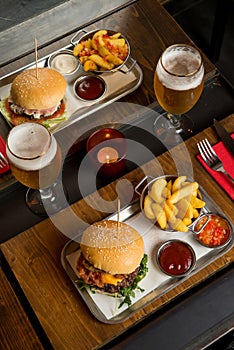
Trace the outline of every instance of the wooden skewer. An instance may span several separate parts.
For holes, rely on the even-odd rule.
[[[34,45],[35,55],[36,69],[36,76],[38,80],[38,57],[37,44],[37,40],[38,39],[34,38]]]
[[[118,198],[118,202],[117,217],[117,228],[119,229],[120,215],[120,201]]]

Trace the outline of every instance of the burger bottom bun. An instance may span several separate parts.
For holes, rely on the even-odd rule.
[[[81,240],[80,247],[82,253],[86,260],[88,260],[94,267],[104,271],[113,275],[118,274],[127,274],[131,273],[139,266],[144,254],[144,242],[142,236],[132,227],[123,222],[119,222],[111,220],[104,220],[95,223],[87,228],[83,233]]]

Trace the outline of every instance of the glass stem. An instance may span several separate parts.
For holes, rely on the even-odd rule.
[[[47,187],[49,188],[44,188],[39,190],[40,192],[40,193],[42,200],[45,199],[50,199],[51,202],[53,202],[53,196],[55,200],[55,198],[53,194],[53,192],[51,188],[52,187]]]
[[[180,119],[181,115],[174,115],[170,113],[167,113],[167,117],[174,128],[176,128],[176,132],[179,133],[183,130],[182,129]]]
[[[172,125],[175,127],[179,127],[180,125],[180,123],[179,116],[176,116],[170,113],[169,114],[168,112],[167,117]]]

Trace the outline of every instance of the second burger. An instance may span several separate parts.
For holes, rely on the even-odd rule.
[[[65,78],[58,72],[49,68],[34,68],[25,70],[16,76],[11,85],[10,96],[3,100],[0,105],[0,110],[10,124],[17,125],[27,121],[40,123],[49,128],[65,119],[65,104],[64,97],[67,85]]]
[[[80,288],[90,288],[103,293],[107,293],[114,296],[123,297],[120,307],[124,304],[131,305],[131,297],[134,297],[134,290],[137,289],[143,290],[137,285],[145,276],[148,270],[147,265],[147,256],[144,252],[144,242],[141,235],[132,227],[124,223],[111,220],[105,220],[97,222],[90,226],[84,231],[81,239],[79,255],[77,262],[76,269],[79,279],[78,284]]]

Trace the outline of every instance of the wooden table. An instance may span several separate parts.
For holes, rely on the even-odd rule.
[[[119,9],[127,6],[136,0],[97,0],[87,3],[81,0],[74,1],[70,0],[63,1],[59,0],[55,6],[56,1],[51,1],[41,5],[40,1],[34,1],[33,6],[28,2],[26,10],[24,2],[19,1],[17,5],[10,1],[5,8],[2,4],[1,11],[2,15],[0,21],[3,22],[3,26],[6,30],[1,30],[0,43],[1,48],[0,67],[10,61],[14,61],[21,56],[25,56],[34,50],[33,39],[38,38],[38,46],[42,47],[48,43],[56,40],[67,35],[75,30],[81,28],[89,23],[92,23],[103,17],[111,14]]]
[[[234,261],[234,248],[206,268],[197,273],[162,297],[144,308],[120,324],[104,324],[98,321],[91,315],[82,299],[63,270],[60,261],[60,254],[68,238],[59,231],[48,218],[39,224],[27,230],[21,234],[1,245],[1,249],[37,317],[40,322],[54,349],[77,349],[77,343],[80,350],[98,348],[115,338],[157,310],[217,272],[230,264]],[[228,217],[233,221],[233,204],[231,200],[215,182],[208,175],[195,158],[197,153],[196,142],[207,136],[212,143],[217,140],[213,131],[209,128],[186,142],[186,146],[189,152],[193,166],[195,180],[199,182],[218,204]],[[164,172],[168,174],[177,173],[172,162],[167,162],[171,155],[167,151],[156,159],[147,163],[142,167],[124,176],[135,186],[142,178],[142,172],[156,176],[158,172],[158,161],[162,164]],[[88,203],[84,199],[71,206],[74,213],[84,220],[90,223],[101,219],[106,215],[95,210],[90,210]],[[116,197],[115,188],[115,182],[100,190],[99,195],[110,201]],[[224,120],[223,124],[229,132],[232,131],[232,115]],[[68,227],[70,222],[64,213],[61,217],[61,221],[64,221]],[[98,203],[97,195],[93,194],[89,199],[94,203]],[[179,155],[180,145],[175,153]],[[186,175],[186,163],[184,172]],[[76,227],[78,231],[82,227]]]
[[[144,72],[144,80],[143,85],[139,90],[138,99],[146,104],[149,99],[155,100],[152,83],[152,76],[158,59],[163,50],[168,46],[177,42],[192,43],[192,41],[168,13],[160,4],[157,0],[153,1],[149,0],[137,0],[135,3],[108,16],[98,20],[96,20],[94,24],[87,26],[83,24],[82,28],[89,30],[104,28],[108,28],[120,31],[128,38],[131,46],[131,53],[132,57],[136,58]],[[69,44],[72,37],[77,30],[75,27],[72,32],[61,37],[60,39],[50,43],[39,49],[38,54],[38,58],[44,57],[52,52]],[[1,65],[1,76],[10,73],[14,70],[35,61],[35,56],[33,52],[13,61],[11,60]],[[211,63],[204,54],[206,74],[212,75],[216,71],[216,67]],[[67,27],[62,22],[61,26]]]
[[[32,325],[29,320],[27,315],[20,303],[16,294],[6,277],[1,267],[0,269],[0,316],[1,320],[0,335],[0,343],[2,349],[6,349],[22,350],[20,349],[30,350],[34,348],[39,350],[43,348]]]
[[[168,46],[175,43],[181,42],[189,44],[194,44],[191,40],[162,6],[157,1],[145,0],[138,0],[137,2],[104,18],[85,28],[87,30],[92,30],[98,28],[112,28],[123,33],[128,38],[131,48],[131,56],[136,59],[143,72],[143,80],[141,86],[134,92],[121,99],[121,101],[146,106],[157,103],[153,87],[153,77],[156,63],[164,49]],[[1,76],[7,75],[14,71],[34,62],[35,58],[34,54],[32,53],[17,60],[6,64],[1,67]],[[44,47],[38,51],[38,57],[41,58],[46,56],[59,49],[68,45],[74,33],[72,33],[53,43]],[[205,55],[203,55],[206,80],[214,76],[217,72],[216,68]],[[99,112],[97,117],[103,124],[110,123],[115,116],[115,114],[111,108],[111,112]],[[15,182],[10,173],[6,173],[5,175],[0,177],[0,189],[10,186]],[[60,133],[59,137],[66,143],[73,135],[74,127],[67,128],[65,132]],[[5,122],[0,120],[0,133],[5,139],[9,131],[9,127]],[[85,128],[93,122],[92,116],[79,121],[79,129]],[[121,118],[121,122],[131,122],[127,116],[122,113]]]
[[[106,344],[151,315],[156,311],[187,291],[193,288],[206,279],[231,264],[234,259],[234,253],[233,249],[203,270],[193,276],[179,286],[144,308],[121,324],[107,325],[98,321],[91,315],[83,301],[62,268],[60,261],[61,251],[68,239],[65,235],[58,230],[49,219],[47,219],[23,232],[14,238],[0,245],[5,260],[4,264],[8,264],[31,307],[30,313],[38,319],[46,336],[43,337],[44,347],[48,349],[52,347],[57,350],[68,349],[96,349]],[[133,93],[127,96],[124,101],[137,103],[146,106],[156,102],[153,90],[153,74],[157,60],[165,47],[176,42],[192,43],[191,41],[157,1],[145,0],[139,0],[134,4],[99,21],[88,29],[110,27],[121,31],[128,36],[132,49],[132,56],[136,58],[143,70],[144,77],[142,85]],[[206,190],[217,201],[226,215],[230,217],[233,209],[233,203],[223,191],[208,175],[194,157],[197,151],[196,142],[206,135],[213,144],[217,140],[211,128],[210,128],[186,141],[186,145],[191,157],[195,178]],[[172,163],[168,161],[170,155],[167,151],[156,159],[149,162],[124,176],[134,187],[142,178],[144,174],[158,175],[158,161],[162,164],[164,172],[169,174],[177,172]],[[75,203],[71,207],[75,214],[80,216],[83,220],[89,223],[102,219],[106,213],[91,209],[84,199]],[[1,71],[3,75],[34,61],[34,55],[29,55],[13,63],[6,64]],[[40,57],[66,45],[72,35],[70,35],[39,50]],[[113,201],[116,197],[115,186],[118,180],[101,189],[99,193],[106,201]],[[207,79],[216,73],[216,67],[204,56]],[[230,133],[232,130],[232,115],[222,122]],[[89,197],[94,203],[98,203],[97,192]],[[66,221],[65,213],[61,221],[67,225],[72,224]],[[180,152],[179,146],[175,154],[179,156]],[[186,162],[184,162],[184,171],[186,174]],[[113,206],[105,211],[114,210]],[[78,229],[82,229],[82,225]]]

